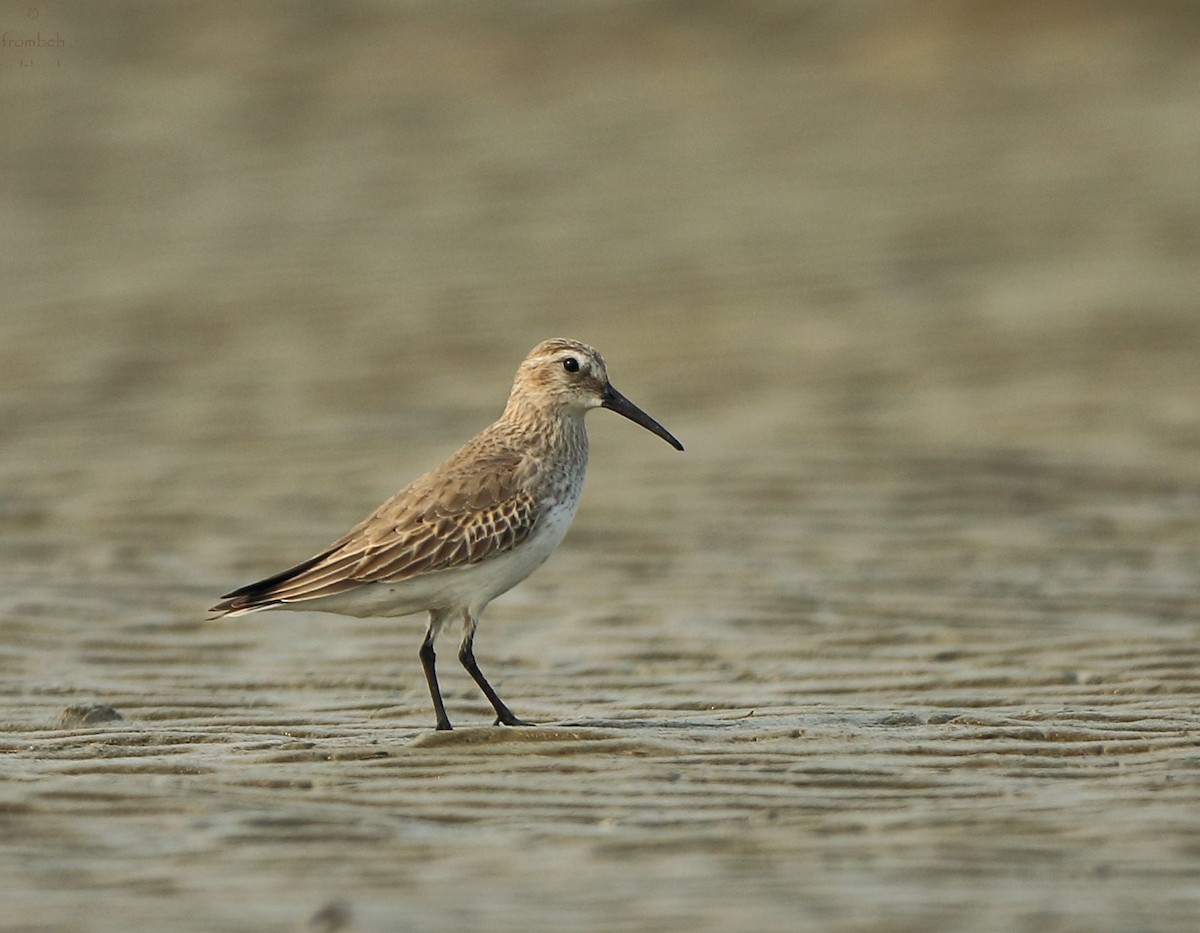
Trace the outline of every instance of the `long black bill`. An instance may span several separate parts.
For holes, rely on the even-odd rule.
[[[655,420],[630,401],[609,384],[605,388],[601,405],[621,415],[638,424],[660,437],[676,449],[681,451],[685,448],[674,436]]]

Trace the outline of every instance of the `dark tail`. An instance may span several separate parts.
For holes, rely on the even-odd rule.
[[[337,548],[330,548],[296,565],[278,573],[234,590],[224,595],[221,601],[208,610],[218,617],[233,614],[241,614],[267,608],[281,604],[285,600],[275,599],[271,596],[280,585],[289,581],[327,558]]]

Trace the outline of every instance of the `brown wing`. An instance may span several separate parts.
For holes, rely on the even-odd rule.
[[[506,451],[484,456],[456,457],[403,489],[327,549],[290,569],[227,594],[211,611],[219,613],[242,612],[290,601],[305,600],[335,594],[369,582],[399,582],[423,574],[476,564],[495,554],[512,549],[528,538],[538,516],[538,502],[526,489],[530,464],[519,454]]]

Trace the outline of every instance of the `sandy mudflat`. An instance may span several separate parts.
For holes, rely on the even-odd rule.
[[[1200,912],[1200,15],[1192,4],[763,3],[739,4],[444,4],[278,5],[60,3],[0,13],[9,35],[62,35],[65,47],[0,50],[0,740],[0,929],[18,931],[574,930],[701,931],[1193,931]],[[495,416],[525,350],[556,333],[600,346],[617,386],[682,438],[685,455],[605,411],[592,414],[592,472],[574,530],[548,565],[489,609],[476,647],[484,670],[530,730],[495,729],[482,698],[444,650],[443,685],[458,732],[436,735],[417,658],[422,620],[358,621],[301,612],[206,623],[203,611],[220,593],[307,556]]]

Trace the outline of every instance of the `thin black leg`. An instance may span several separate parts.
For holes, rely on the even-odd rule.
[[[427,682],[434,708],[437,722],[435,727],[439,731],[449,731],[453,728],[446,713],[435,670],[436,654],[434,648],[434,627],[431,625],[419,650],[419,655]]]
[[[510,726],[532,726],[536,723],[524,721],[516,717],[499,697],[488,682],[479,668],[473,653],[473,644],[474,632],[472,628],[464,637],[459,650],[459,660],[480,688],[491,704],[496,712],[497,716],[495,724],[502,724]]]

